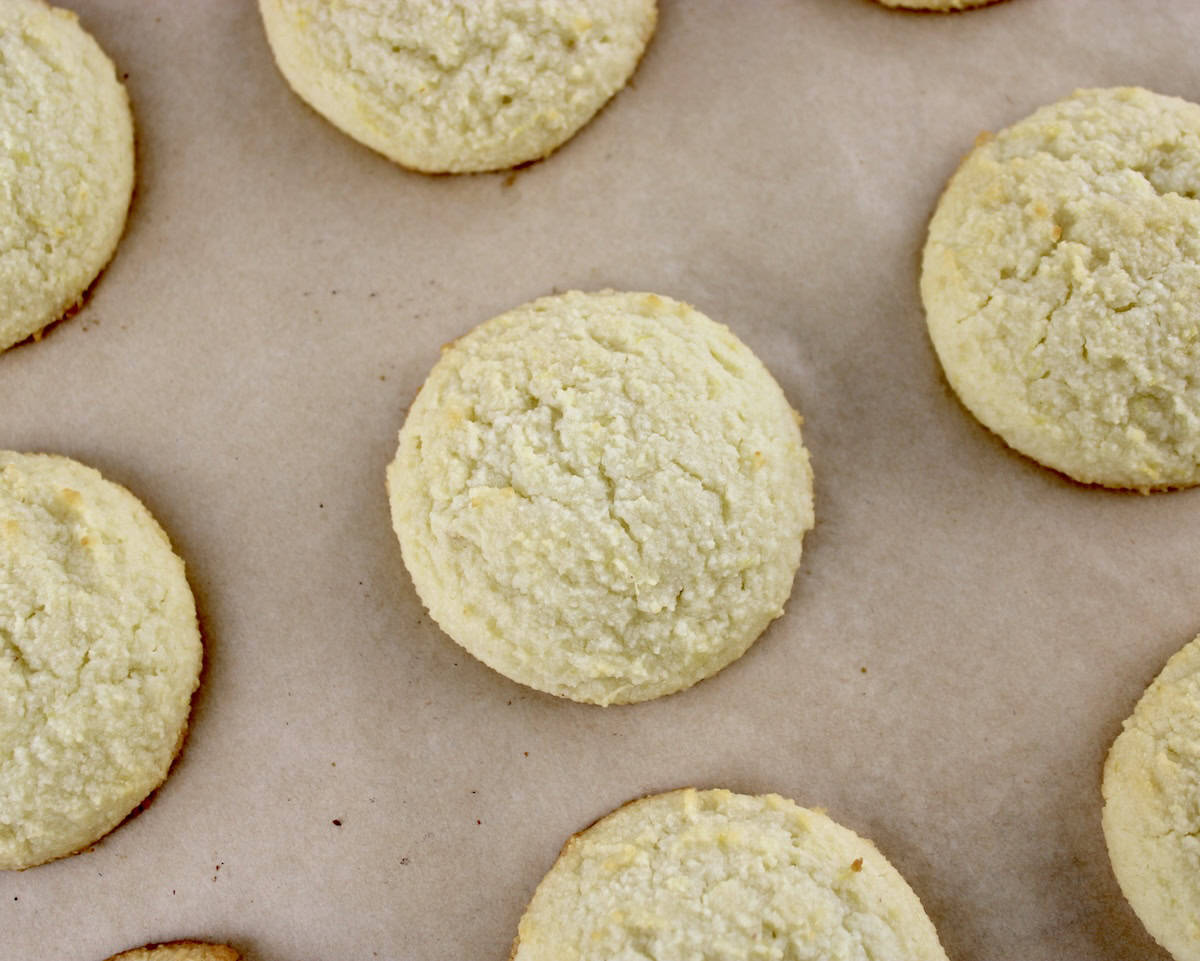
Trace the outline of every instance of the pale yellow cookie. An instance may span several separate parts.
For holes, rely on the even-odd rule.
[[[953,177],[929,226],[921,283],[930,334],[949,381],[968,409],[1014,448],[1082,482],[1143,490],[1193,485],[1200,476],[1200,288],[1200,106],[1136,88],[1081,90],[978,145]]]
[[[730,331],[687,305],[649,293],[570,293],[534,301],[487,322],[446,349],[410,409],[388,477],[393,522],[417,590],[436,622],[466,649],[504,675],[543,691],[597,704],[638,701],[686,688],[738,658],[784,608],[801,555],[802,536],[813,525],[812,476],[795,414],[763,365]]]
[[[233,948],[225,945],[188,941],[177,941],[168,943],[147,945],[141,948],[132,949],[111,957],[107,961],[241,961],[242,956]]]
[[[78,23],[75,15],[34,0],[0,0],[0,196],[0,350],[33,335],[74,307],[113,255],[124,226],[134,178],[133,128],[128,99],[109,59]]]
[[[881,4],[889,7],[920,11],[939,12],[947,12],[971,9],[996,3],[1001,0],[877,0]]]
[[[63,457],[0,451],[0,869],[22,869],[81,850],[115,827],[163,780],[182,740],[202,659],[194,604],[180,560],[146,508],[124,488],[103,479],[95,470]]]
[[[656,0],[360,0],[354,4],[311,0],[259,0],[267,35],[279,69],[297,94],[344,132],[407,167],[428,172],[471,172],[506,168],[546,156],[580,129],[629,80],[656,25]]]
[[[733,959],[840,961],[946,961],[936,931],[911,887],[871,843],[817,811],[805,809],[778,795],[754,797],[717,790],[686,789],[641,799],[619,809],[570,840],[540,885],[520,922],[512,961],[609,961],[628,958],[649,961],[729,961]]]
[[[1200,961],[1200,637],[1175,654],[1142,697],[1111,749],[1104,769],[1102,822],[1113,870],[1124,894],[1152,936],[1179,961]]]

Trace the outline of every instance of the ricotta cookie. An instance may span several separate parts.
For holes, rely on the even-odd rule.
[[[487,322],[446,349],[410,409],[388,477],[393,523],[417,591],[437,623],[473,655],[514,680],[549,693],[600,704],[640,701],[686,688],[738,658],[783,609],[800,559],[802,535],[813,526],[812,475],[795,414],[765,367],[730,331],[687,305],[649,293],[570,293],[537,300]]]
[[[133,128],[128,99],[109,59],[69,12],[53,8],[37,0],[0,0],[0,194],[0,351],[36,333],[79,304],[88,287],[112,257],[124,227],[134,180]]]
[[[1019,451],[1082,482],[1142,490],[1190,486],[1200,478],[1200,280],[1200,106],[1135,88],[1081,90],[978,145],[951,180],[932,219],[924,252],[921,286],[931,338],[952,387],[979,420]]]
[[[108,961],[241,961],[241,955],[230,946],[190,941],[178,941],[168,943],[151,945],[123,952],[108,959]]]
[[[814,958],[823,961],[946,961],[935,930],[912,889],[871,843],[822,814],[775,795],[754,797],[717,790],[686,789],[637,800],[619,809],[569,841],[539,887],[520,922],[512,961],[603,961],[625,957],[663,961]]]
[[[1142,697],[1111,748],[1104,770],[1102,823],[1112,866],[1122,891],[1151,935],[1179,961],[1200,961],[1200,637],[1175,654]]]
[[[878,0],[882,5],[890,7],[910,10],[930,12],[947,12],[965,10],[993,4],[1001,0]]]
[[[259,0],[267,35],[279,69],[298,95],[345,133],[407,167],[426,172],[475,172],[506,168],[546,156],[577,132],[630,78],[656,25],[655,0],[361,0],[353,5],[316,0]]]
[[[0,869],[22,869],[81,850],[115,827],[163,780],[182,740],[202,660],[194,602],[180,561],[151,515],[132,494],[83,465],[60,456],[0,453]]]

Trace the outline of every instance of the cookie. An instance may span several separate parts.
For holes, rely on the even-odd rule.
[[[148,945],[144,947],[130,950],[111,957],[107,961],[241,961],[241,955],[230,946],[190,941],[177,941],[168,943]]]
[[[278,67],[295,92],[345,133],[406,167],[427,172],[476,172],[506,168],[545,157],[577,132],[629,80],[656,25],[655,0],[491,0],[444,2],[437,0],[362,0],[353,4],[332,4],[322,0],[258,0],[267,35]]]
[[[133,128],[128,99],[110,60],[78,23],[74,14],[47,6],[39,0],[0,0],[0,127],[4,138],[0,159],[0,297],[0,351],[36,333],[74,308],[113,254],[124,227],[134,180]]]
[[[921,286],[930,335],[949,381],[969,411],[1015,449],[1081,482],[1141,490],[1190,486],[1200,477],[1200,308],[1200,106],[1135,88],[1081,90],[978,145],[951,180],[932,219],[923,258]]]
[[[945,12],[965,10],[993,4],[1000,0],[878,0],[882,5],[894,8],[900,8],[910,10],[932,12]]]
[[[1155,940],[1180,961],[1200,961],[1200,637],[1175,654],[1142,697],[1111,748],[1104,768],[1102,824],[1113,869],[1124,895]]]
[[[81,850],[115,827],[162,781],[182,741],[201,662],[201,647],[194,605],[181,562],[151,515],[132,494],[80,463],[58,456],[0,452],[0,746],[0,869],[22,869]]]
[[[600,704],[640,701],[686,688],[738,658],[783,609],[800,559],[802,536],[813,525],[812,476],[795,413],[764,366],[730,331],[687,305],[654,294],[610,292],[547,296],[487,322],[446,349],[410,409],[387,477],[393,521],[416,590],[438,624],[469,652],[514,680],[549,693]]]
[[[513,961],[602,961],[625,957],[663,961],[722,961],[734,958],[810,958],[825,961],[943,961],[946,957],[933,926],[914,892],[874,845],[817,811],[807,810],[778,795],[755,797],[725,791],[685,789],[632,801],[570,840],[536,891],[520,923],[512,954]]]

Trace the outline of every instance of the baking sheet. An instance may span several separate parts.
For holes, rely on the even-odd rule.
[[[1200,492],[1143,497],[1080,487],[1012,452],[975,422],[948,391],[924,331],[916,274],[927,219],[946,179],[982,129],[998,129],[1079,86],[1134,84],[1200,101],[1194,58],[1200,6],[1163,0],[1012,0],[962,15],[905,15],[864,0],[661,0],[660,26],[632,85],[556,156],[511,175],[429,177],[405,172],[340,134],[292,95],[273,66],[253,3],[84,0],[72,4],[127,77],[138,128],[138,186],[124,242],[83,309],[40,340],[0,354],[0,447],[69,453],[136,491],[154,512],[187,562],[206,640],[206,665],[184,753],[148,807],[85,854],[0,879],[0,958],[96,961],[134,944],[184,937],[232,941],[252,960],[505,958],[524,904],[567,836],[633,796],[689,784],[785,794],[871,837],[919,892],[952,959],[1162,959],[1111,878],[1099,822],[1102,757],[1146,683],[1199,628]],[[817,516],[787,612],[739,662],[690,691],[643,705],[603,709],[557,700],[514,685],[462,653],[422,612],[391,534],[383,477],[405,409],[445,341],[521,301],[569,287],[655,290],[690,302],[730,326],[765,359],[804,419],[816,475]]]

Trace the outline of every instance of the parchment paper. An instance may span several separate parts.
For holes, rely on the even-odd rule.
[[[0,447],[68,453],[134,490],[156,514],[187,563],[206,638],[206,665],[183,755],[148,807],[83,855],[0,878],[0,959],[96,961],[137,943],[184,937],[231,941],[253,961],[505,959],[524,905],[567,837],[631,797],[689,784],[785,794],[871,837],[920,894],[952,960],[1164,959],[1122,898],[1109,868],[1099,823],[1101,762],[1124,717],[1169,655],[1199,632],[1200,491],[1142,497],[1081,487],[1019,456],[974,421],[947,388],[926,335],[916,282],[927,220],[947,178],[982,129],[999,129],[1080,86],[1134,84],[1200,101],[1195,55],[1200,5],[1179,0],[1013,0],[961,15],[906,15],[863,0],[662,0],[660,26],[632,85],[557,155],[515,174],[434,178],[406,172],[342,135],[293,96],[273,65],[253,3],[81,0],[73,5],[127,77],[138,128],[138,185],[126,236],[83,310],[44,337],[0,355]],[[407,405],[445,342],[514,304],[568,287],[646,289],[686,300],[733,328],[768,364],[799,411],[815,468],[817,518],[787,612],[739,662],[690,691],[645,705],[603,709],[556,700],[513,684],[461,652],[421,610],[390,527],[383,477]]]

